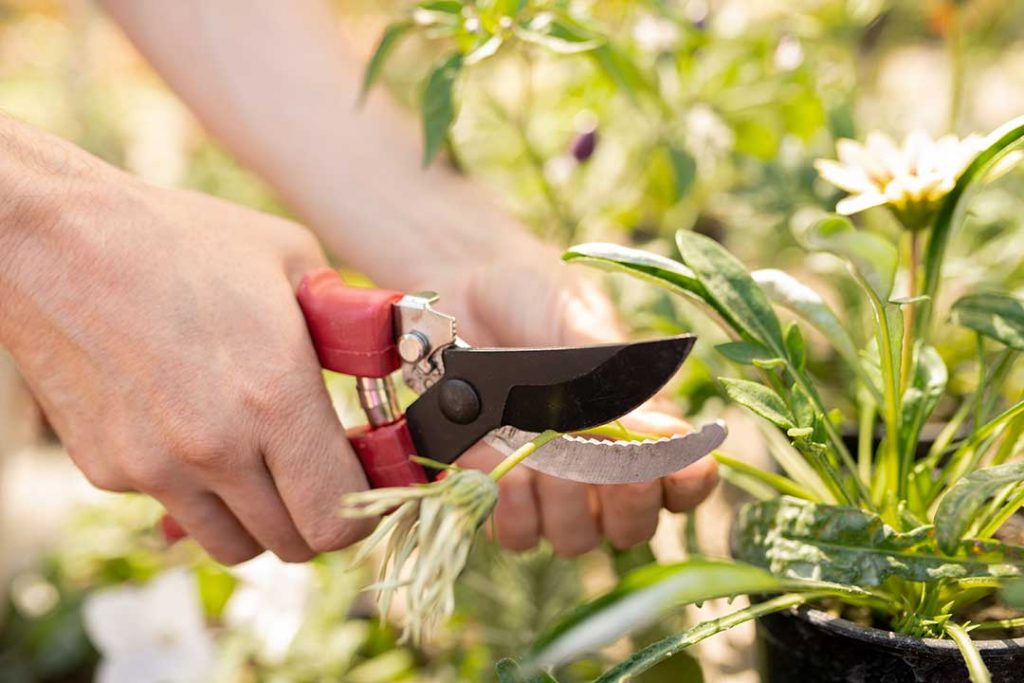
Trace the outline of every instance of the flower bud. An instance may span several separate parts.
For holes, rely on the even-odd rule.
[[[573,157],[578,163],[583,163],[589,160],[594,153],[598,140],[596,128],[579,133],[573,141],[570,150]]]

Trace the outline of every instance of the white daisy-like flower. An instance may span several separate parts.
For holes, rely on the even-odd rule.
[[[885,133],[871,132],[864,143],[844,138],[837,142],[838,160],[818,159],[814,164],[822,179],[851,194],[837,203],[836,210],[839,214],[850,215],[873,207],[888,206],[907,229],[916,230],[927,226],[943,198],[952,190],[960,176],[987,143],[985,136],[973,134],[961,139],[954,135],[947,135],[934,140],[924,131],[915,131],[907,136],[901,146]]]

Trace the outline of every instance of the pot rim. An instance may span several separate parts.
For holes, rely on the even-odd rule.
[[[921,638],[858,624],[808,605],[803,605],[778,612],[775,614],[788,614],[830,632],[879,646],[893,646],[923,652],[938,650],[951,650],[959,652],[959,648],[953,641],[945,639]],[[974,640],[975,644],[979,650],[1009,650],[1017,648],[1024,649],[1024,637],[1008,639],[996,639]]]

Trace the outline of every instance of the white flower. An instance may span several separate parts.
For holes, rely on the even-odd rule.
[[[83,606],[83,620],[87,634],[102,656],[95,678],[96,683],[197,683],[208,680],[214,660],[214,644],[206,626],[194,576],[186,569],[168,570],[141,587],[127,585],[97,590],[87,597]]]
[[[288,653],[292,643],[304,621],[312,590],[314,571],[309,564],[286,564],[270,553],[264,554],[232,569],[239,582],[225,608],[224,619],[231,627],[249,631],[257,640],[263,660],[268,664],[280,663]]]
[[[670,51],[677,46],[680,36],[679,27],[673,22],[664,18],[644,15],[634,25],[633,32],[636,43],[642,48],[650,52],[657,53]]]
[[[889,206],[907,229],[918,229],[927,225],[941,201],[954,187],[961,174],[987,143],[985,137],[973,134],[963,139],[948,134],[935,141],[922,131],[916,131],[908,135],[901,146],[881,132],[871,132],[864,144],[843,138],[837,142],[838,161],[823,159],[815,160],[815,167],[824,180],[851,194],[837,204],[836,211],[846,216],[877,206]]]

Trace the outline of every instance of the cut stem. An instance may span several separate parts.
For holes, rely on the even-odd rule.
[[[535,452],[540,447],[554,439],[561,436],[561,433],[551,430],[546,430],[531,441],[518,449],[508,456],[491,471],[489,476],[493,481],[498,481],[516,466]]]

